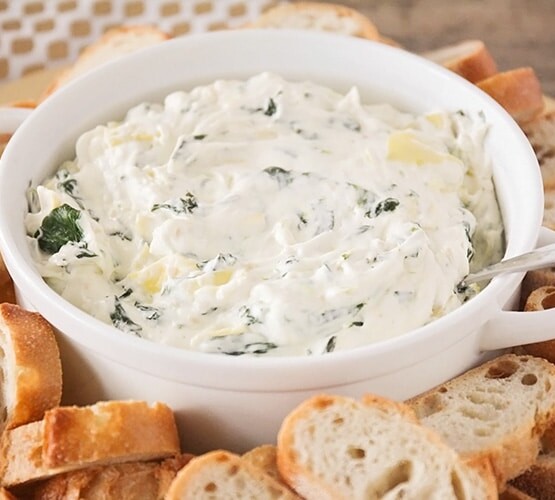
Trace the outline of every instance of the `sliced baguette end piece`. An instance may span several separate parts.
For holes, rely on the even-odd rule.
[[[269,9],[255,20],[247,25],[248,28],[279,28],[306,29],[333,32],[341,34],[355,36],[372,40],[379,40],[380,36],[376,27],[369,18],[354,9],[342,5],[336,4],[313,2],[298,2],[294,3],[281,3]]]
[[[545,104],[544,98],[539,80],[533,68],[529,67],[524,67],[498,73],[475,83],[482,90],[490,95],[494,99],[520,124],[524,124],[539,116],[543,111]]]
[[[224,450],[216,450],[192,459],[177,475],[171,485],[164,500],[184,500],[202,498],[259,498],[293,500],[300,500],[297,495],[257,467],[247,462],[237,455]]]
[[[494,75],[498,72],[497,65],[493,57],[485,45],[482,40],[465,40],[459,43],[443,47],[433,51],[429,51],[422,54],[425,57],[437,63],[442,65],[473,83],[486,79]]]
[[[185,466],[194,456],[189,454],[182,454],[162,461],[132,462],[102,466],[92,467],[60,474],[32,486],[26,493],[36,500],[73,499],[123,499],[160,500],[164,498],[171,483],[179,470]]]
[[[432,496],[447,498],[455,497],[468,500],[472,498],[497,498],[497,490],[489,462],[476,460],[473,464],[467,464],[434,433],[417,422],[411,409],[403,405],[374,395],[366,396],[361,402],[342,396],[318,395],[303,402],[285,418],[278,434],[278,467],[285,480],[303,497],[328,499],[343,498],[380,498],[385,497],[428,498]],[[416,470],[426,470],[426,474],[416,474]]]
[[[2,445],[3,466],[0,485],[8,487],[48,478],[58,474],[92,466],[102,466],[134,461],[159,460],[180,454],[178,437],[173,412],[163,403],[149,404],[143,401],[108,401],[82,407],[57,407],[47,411],[43,420],[14,428],[4,434]]]
[[[62,393],[62,370],[59,350],[52,327],[40,314],[28,311],[15,304],[3,303],[0,306],[0,346],[4,354],[0,361],[0,367],[3,373],[2,394],[2,412],[3,418],[0,424],[0,430],[11,429],[24,424],[42,419],[46,411],[59,405]]]
[[[540,451],[542,435],[552,426],[555,419],[555,366],[543,359],[527,355],[505,354],[471,370],[460,376],[408,401],[422,423],[437,432],[445,442],[463,456],[489,460],[493,468],[499,490],[503,491],[508,481],[518,476],[534,463]]]

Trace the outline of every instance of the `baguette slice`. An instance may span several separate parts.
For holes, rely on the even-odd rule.
[[[528,271],[522,283],[521,290],[521,309],[526,308],[526,302],[533,291],[544,286],[555,286],[555,267],[550,268],[546,268],[532,271]]]
[[[43,420],[15,428],[5,434],[3,442],[3,456],[2,485],[8,487],[95,465],[108,465],[122,462],[156,460],[178,454],[180,450],[176,426],[173,414],[169,407],[161,403],[148,404],[141,401],[109,401],[83,407],[58,407],[47,411]]]
[[[122,56],[162,42],[168,39],[169,35],[154,27],[148,26],[121,26],[112,29],[103,34],[98,40],[85,48],[73,65],[58,75],[56,79],[48,86],[40,97],[39,102],[43,100],[62,86],[75,78],[84,74],[106,62],[114,60]]]
[[[478,367],[407,402],[414,410],[421,423],[438,432],[447,443],[465,457],[480,457],[488,459],[492,464],[499,490],[503,490],[507,482],[521,474],[534,463],[540,451],[541,437],[555,420],[555,366],[545,360],[531,356],[507,354],[499,357]]]
[[[545,500],[551,500],[555,499],[555,452],[539,456],[537,461],[525,472],[511,482],[518,489],[534,498]]]
[[[175,457],[169,458],[159,462],[132,462],[101,467],[92,467],[57,475],[35,486],[31,491],[26,491],[26,496],[35,500],[54,500],[75,499],[84,500],[113,499],[136,500],[163,500],[171,483],[179,470],[183,467],[192,459],[194,455],[182,454]]]
[[[368,18],[359,12],[346,6],[328,3],[308,2],[299,2],[295,3],[282,3],[268,10],[256,20],[248,24],[247,27],[254,28],[300,29],[325,31],[375,40],[379,40],[380,36],[376,27]]]
[[[217,450],[192,459],[177,475],[170,487],[165,500],[210,499],[272,499],[295,500],[300,498],[294,493],[257,467],[252,465],[238,456],[224,450]]]
[[[523,67],[504,72],[501,72],[483,80],[476,82],[477,86],[496,100],[519,124],[523,124],[534,119],[541,113],[544,108],[544,99],[540,83],[534,70],[529,67]]]
[[[541,311],[555,307],[555,286],[541,286],[533,291],[527,298],[524,309],[526,311]],[[526,354],[543,358],[553,363],[555,362],[555,329],[553,333],[554,340],[551,340],[524,345],[520,347],[521,351]]]
[[[450,449],[433,431],[420,425],[409,407],[380,397],[368,395],[360,402],[346,397],[319,395],[305,401],[290,413],[283,422],[278,435],[277,456],[278,467],[285,480],[305,499],[395,499],[400,498],[423,499],[482,499],[497,498],[495,482],[488,462],[477,461],[470,465],[462,461],[454,450]]]
[[[14,304],[2,303],[0,307],[0,359],[1,379],[0,399],[1,405],[0,434],[6,429],[11,429],[17,426],[42,419],[46,411],[60,404],[62,390],[62,373],[60,355],[52,327],[44,318],[37,313],[29,312]]]
[[[473,83],[486,79],[494,75],[498,72],[496,62],[483,42],[479,40],[466,40],[456,44],[447,46],[431,51],[426,52],[421,55],[447,68],[463,77]]]

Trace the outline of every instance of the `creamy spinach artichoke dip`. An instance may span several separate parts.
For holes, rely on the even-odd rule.
[[[426,324],[460,306],[469,294],[457,292],[457,285],[469,271],[501,258],[503,246],[502,223],[484,145],[487,128],[483,116],[462,113],[435,112],[418,116],[401,112],[388,105],[363,105],[355,87],[345,95],[311,82],[289,82],[266,72],[244,81],[218,81],[191,91],[171,93],[162,104],[143,103],[130,110],[122,121],[109,123],[84,133],[77,141],[75,159],[62,164],[53,177],[30,191],[26,227],[33,256],[43,277],[58,294],[91,315],[130,334],[186,349],[232,355],[318,355],[390,338]]]

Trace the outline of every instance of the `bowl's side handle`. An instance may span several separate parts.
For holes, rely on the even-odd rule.
[[[555,339],[555,308],[542,311],[526,312],[501,310],[486,323],[481,331],[480,350],[497,350],[532,343]],[[537,245],[542,246],[555,243],[555,232],[542,226]]]

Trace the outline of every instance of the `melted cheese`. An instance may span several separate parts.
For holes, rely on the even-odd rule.
[[[487,127],[480,116],[438,112],[416,117],[385,105],[362,105],[356,88],[344,95],[309,82],[288,82],[273,74],[262,74],[245,81],[221,81],[186,92],[171,93],[162,104],[143,103],[130,110],[123,121],[96,127],[81,136],[76,145],[76,155],[33,192],[32,211],[26,218],[29,241],[40,272],[59,294],[90,314],[133,335],[187,349],[234,355],[315,355],[371,343],[411,331],[459,307],[466,297],[456,293],[456,285],[470,270],[500,258],[503,248],[502,225],[483,143]],[[80,211],[81,241],[69,241],[52,255],[39,248],[45,218],[63,204]]]

